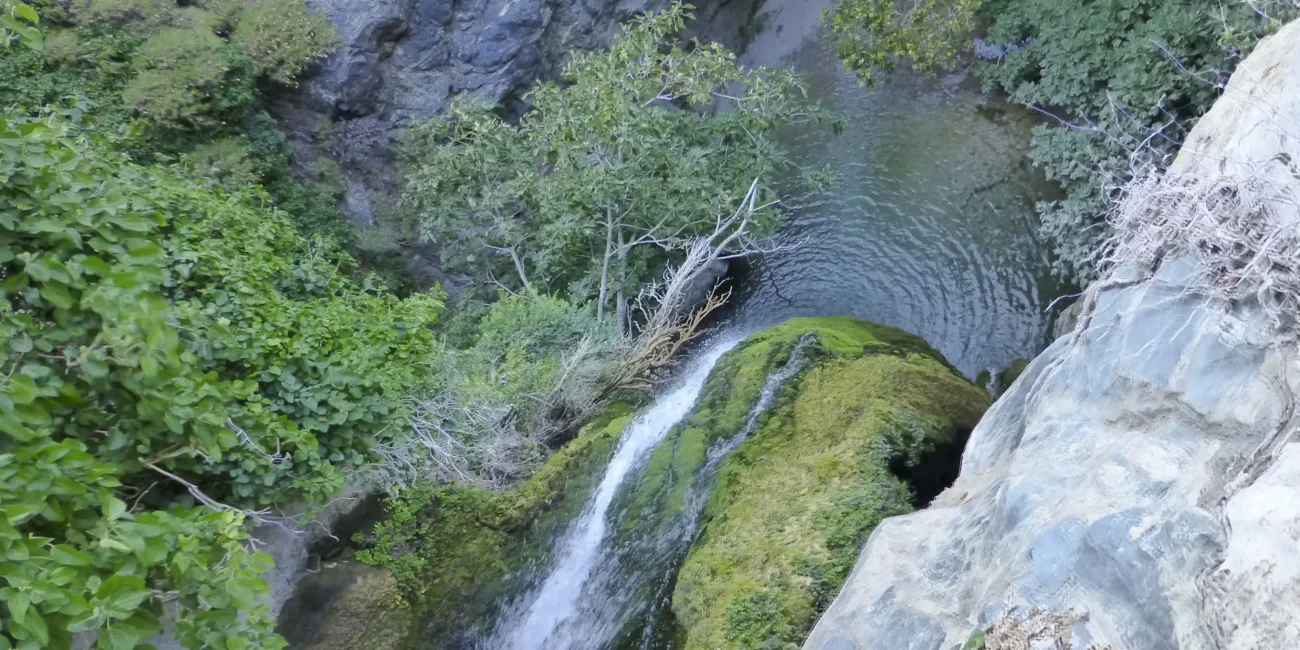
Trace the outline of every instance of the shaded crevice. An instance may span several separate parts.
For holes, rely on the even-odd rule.
[[[917,456],[897,454],[890,460],[889,471],[912,488],[911,503],[913,508],[920,509],[927,507],[939,494],[954,484],[960,472],[962,454],[972,431],[968,429],[955,432],[947,441],[936,444],[931,448]]]

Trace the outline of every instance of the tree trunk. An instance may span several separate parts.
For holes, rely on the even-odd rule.
[[[508,251],[515,266],[518,274],[526,290],[531,292],[532,288],[526,273],[526,270],[523,262],[516,249],[512,248]]]
[[[612,211],[607,208],[607,235],[605,251],[603,261],[601,279],[598,302],[598,321],[603,321],[604,314],[608,296],[608,281],[611,259],[613,255],[613,226]]]
[[[620,333],[630,333],[630,328],[627,327],[628,307],[626,296],[627,272],[627,252],[621,228],[618,232],[618,246],[617,250],[619,261],[619,284],[617,293],[616,320]]]

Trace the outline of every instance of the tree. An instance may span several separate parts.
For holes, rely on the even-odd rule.
[[[827,12],[826,20],[835,43],[837,56],[867,84],[874,84],[882,73],[892,73],[900,60],[909,60],[916,69],[949,68],[955,64],[958,52],[965,47],[975,27],[976,16],[981,0],[838,0]]]
[[[576,53],[565,71],[563,83],[544,83],[530,96],[532,108],[514,126],[493,115],[484,103],[462,98],[448,115],[415,126],[407,145],[406,202],[417,217],[422,238],[439,244],[446,267],[472,274],[509,291],[559,292],[576,304],[594,298],[599,316],[605,319],[612,296],[617,304],[618,322],[624,323],[629,289],[657,276],[686,240],[713,229],[718,214],[728,214],[747,192],[754,177],[770,179],[797,169],[771,137],[780,127],[820,120],[826,116],[807,102],[803,81],[787,70],[742,71],[732,54],[718,44],[683,43],[673,40],[689,16],[679,3],[663,13],[637,18],[608,52]],[[771,232],[780,215],[773,206],[753,218],[755,233]]]

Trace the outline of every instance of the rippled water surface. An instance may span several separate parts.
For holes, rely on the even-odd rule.
[[[845,118],[843,133],[836,135],[826,128],[789,133],[787,143],[800,163],[813,166],[829,165],[843,174],[840,184],[826,192],[797,195],[786,202],[794,214],[777,235],[782,242],[805,242],[798,249],[775,254],[739,273],[733,323],[749,331],[797,316],[848,315],[893,325],[921,335],[967,375],[1036,355],[1046,341],[1043,307],[1060,292],[1049,276],[1046,248],[1037,238],[1034,205],[1046,187],[1024,158],[1032,125],[1024,112],[988,101],[968,79],[899,75],[876,92],[868,91],[835,59],[825,41],[815,32],[778,60],[764,60],[762,36],[749,57],[751,63],[791,65],[810,76],[815,97]]]

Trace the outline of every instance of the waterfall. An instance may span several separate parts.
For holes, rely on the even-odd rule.
[[[506,636],[488,647],[515,650],[537,650],[543,648],[587,648],[580,639],[574,640],[578,645],[570,645],[563,639],[552,639],[557,628],[577,612],[578,599],[599,557],[600,546],[607,528],[606,516],[614,496],[630,470],[661,441],[672,427],[689,413],[711,370],[720,357],[740,341],[733,339],[715,345],[700,355],[676,387],[656,400],[652,406],[628,425],[602,480],[589,503],[560,544],[556,564],[539,589],[530,596],[531,603],[521,618],[496,636]]]
[[[707,462],[691,478],[689,504],[668,529],[620,548],[606,548],[606,532],[620,513],[610,511],[619,489],[677,423],[690,413],[708,376],[718,359],[738,341],[721,343],[701,355],[679,385],[628,426],[618,448],[589,504],[558,546],[557,559],[547,579],[503,620],[491,642],[483,648],[515,650],[591,650],[607,647],[634,615],[653,619],[667,604],[675,572],[693,537],[721,461],[755,432],[762,415],[771,409],[782,386],[802,369],[804,352],[814,339],[811,334],[800,339],[784,366],[769,376],[739,432],[715,442],[707,451]],[[657,633],[654,623],[646,624],[641,635],[643,648],[651,646]]]

